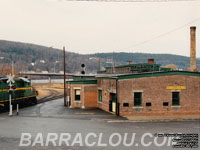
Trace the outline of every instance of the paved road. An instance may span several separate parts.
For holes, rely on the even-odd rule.
[[[34,106],[26,108],[21,109],[19,116],[8,117],[7,113],[0,114],[0,150],[26,150],[45,149],[52,150],[56,149],[67,150],[123,150],[130,150],[135,149],[141,150],[145,149],[152,150],[163,149],[167,150],[172,148],[167,146],[167,143],[160,147],[155,145],[154,138],[149,135],[150,134],[154,135],[156,133],[200,133],[200,121],[170,122],[129,122],[124,118],[115,116],[109,113],[104,112],[98,109],[75,109],[65,108],[63,105],[63,99],[59,99],[57,100],[51,101]],[[40,143],[42,138],[45,145],[48,133],[52,133],[57,134],[59,138],[62,133],[67,133],[71,135],[68,146],[63,142],[61,146],[55,146],[51,143],[47,146],[41,146],[41,143],[35,144],[35,146],[22,146],[24,147],[19,146],[22,133],[31,133],[31,143],[32,145],[37,138],[39,133],[41,133],[43,137],[39,140]],[[124,146],[123,141],[116,147],[112,146],[112,142],[108,142],[111,138],[114,144],[118,142],[120,135],[124,141],[124,137],[125,133],[128,133],[127,143],[131,142],[132,133],[136,133],[134,144],[131,146]],[[94,146],[88,147],[85,141],[87,135],[92,132],[93,134],[88,141],[90,144],[94,142]],[[148,144],[149,142],[153,142],[149,147],[142,146],[141,139],[145,133],[149,133],[144,137],[144,143]],[[98,142],[101,143],[107,144],[107,146],[97,146]],[[161,143],[164,139],[159,138],[157,143]],[[111,137],[113,133],[119,133],[112,138]],[[56,140],[56,145],[59,145],[59,140]],[[83,141],[83,146],[80,146],[80,141]],[[115,122],[115,120],[123,120],[119,122]],[[100,142],[102,134],[102,142]],[[77,144],[73,143],[78,141],[78,144]],[[98,135],[95,138],[94,134]],[[75,145],[71,147],[72,143]]]

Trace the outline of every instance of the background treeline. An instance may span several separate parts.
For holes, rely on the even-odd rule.
[[[58,72],[63,70],[63,64],[62,66],[63,57],[63,53],[61,50],[50,47],[41,46],[39,45],[8,41],[0,40],[0,57],[4,57],[6,59],[0,59],[0,74],[3,74],[3,71],[8,71],[11,63],[10,59],[13,60],[15,65],[15,72],[24,71],[39,71],[37,72],[43,71],[54,72],[54,65],[55,67],[55,71]],[[98,68],[98,58],[101,58],[102,65],[101,69],[112,64],[107,63],[109,59],[113,59],[115,64],[115,65],[126,64],[128,60],[133,62],[132,63],[146,63],[148,58],[154,58],[156,62],[164,66],[168,64],[175,64],[179,68],[189,68],[189,57],[182,56],[178,55],[164,54],[159,54],[137,53],[100,53],[85,55],[80,54],[66,51],[66,64],[67,72],[76,73],[80,72],[82,63],[86,65],[86,69],[87,73],[96,72]],[[197,60],[198,67],[200,67],[200,60]]]
[[[54,64],[55,66],[55,71],[58,72],[63,70],[63,51],[51,47],[39,46],[39,45],[23,43],[15,42],[0,40],[0,57],[3,57],[7,59],[0,59],[0,62],[1,66],[9,66],[12,62],[9,60],[13,60],[15,64],[15,71],[19,72],[20,71],[39,71],[37,72],[43,71],[54,72]],[[86,64],[88,73],[89,72],[93,71],[97,68],[97,64],[96,60],[91,60],[88,55],[83,55],[71,52],[66,51],[66,64],[67,72],[80,72],[82,63]],[[1,74],[2,67],[0,67],[0,72]],[[33,63],[35,64],[33,67]]]

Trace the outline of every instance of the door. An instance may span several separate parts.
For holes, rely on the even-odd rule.
[[[110,111],[112,112],[116,112],[116,94],[114,93],[110,93],[110,106],[112,110]],[[111,105],[112,105],[112,106],[111,107]]]

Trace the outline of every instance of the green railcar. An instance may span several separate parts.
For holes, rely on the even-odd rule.
[[[31,81],[25,78],[20,77],[18,78],[14,78],[15,83],[12,83],[11,92],[10,91],[11,97],[11,101],[13,106],[15,107],[17,104],[22,105],[28,105],[37,104],[36,94],[36,90],[31,86]],[[10,88],[8,83],[7,82],[8,78],[0,78],[0,107],[1,109],[5,109],[9,107],[9,92]]]

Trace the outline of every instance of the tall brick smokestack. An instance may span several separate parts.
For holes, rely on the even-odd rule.
[[[196,65],[196,28],[197,27],[193,26],[191,27],[190,28],[190,43],[191,41],[190,46],[190,71],[196,71],[197,70]]]

